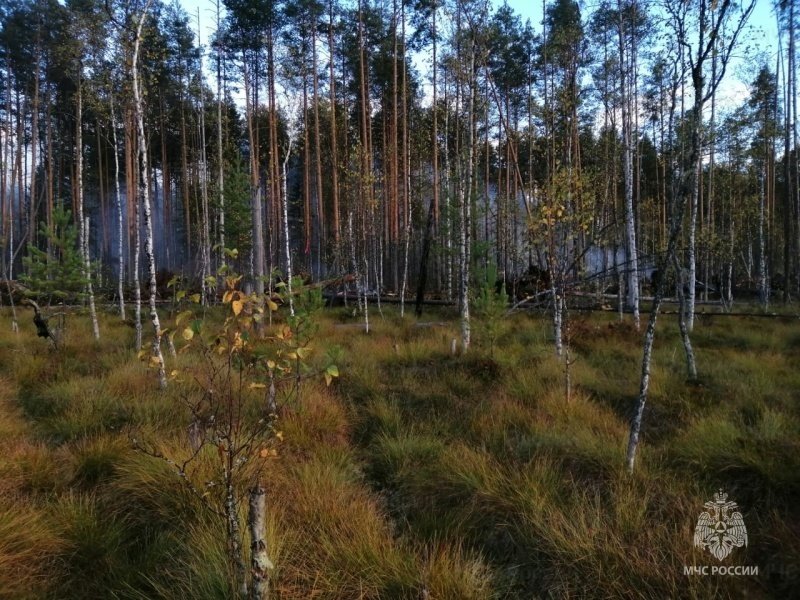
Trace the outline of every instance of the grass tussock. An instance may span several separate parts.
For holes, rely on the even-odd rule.
[[[573,315],[570,332],[573,389],[566,401],[564,363],[554,355],[548,320],[519,314],[488,328],[476,322],[474,347],[464,356],[451,356],[450,343],[459,330],[445,310],[423,326],[384,307],[384,319],[375,311],[369,336],[353,326],[352,310],[322,315],[310,365],[317,369],[328,349],[335,352],[341,376],[329,386],[313,377],[302,382],[301,394],[279,408],[273,457],[247,462],[237,491],[243,499],[256,478],[267,487],[267,546],[271,561],[273,598],[469,599],[518,598],[790,597],[800,583],[797,497],[800,492],[800,376],[796,368],[800,337],[790,321],[719,318],[698,320],[693,337],[701,376],[687,383],[681,344],[674,322],[664,319],[659,325],[641,448],[633,477],[624,471],[624,452],[641,361],[641,333],[610,315]],[[101,316],[102,341],[93,342],[85,316],[70,316],[63,350],[56,353],[35,337],[32,325],[23,320],[19,335],[0,327],[0,598],[233,598],[224,522],[191,490],[172,464],[133,449],[132,438],[179,463],[191,454],[187,429],[201,363],[190,351],[167,359],[167,367],[183,374],[159,393],[153,372],[133,355],[132,329],[111,315]],[[682,566],[709,563],[708,555],[692,546],[692,529],[703,504],[722,486],[742,508],[750,540],[729,564],[756,564],[769,575],[762,578],[686,578]],[[218,448],[208,447],[189,463],[186,476],[200,486],[219,477]],[[241,502],[240,523],[246,525],[246,502]],[[259,418],[252,410],[243,419]]]

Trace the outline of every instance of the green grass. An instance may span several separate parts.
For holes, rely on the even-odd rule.
[[[628,425],[638,388],[642,335],[612,315],[572,315],[572,401],[565,402],[563,364],[554,355],[549,323],[540,316],[516,315],[497,325],[494,345],[476,322],[474,347],[464,356],[450,356],[450,342],[459,326],[444,309],[432,318],[444,324],[425,328],[385,307],[383,320],[375,310],[370,334],[347,326],[354,318],[342,310],[322,315],[311,363],[335,348],[341,377],[330,387],[315,379],[304,383],[302,400],[282,409],[277,425],[284,439],[259,475],[267,490],[267,541],[274,568],[271,585],[274,598],[474,599],[552,597],[634,598],[789,597],[800,583],[799,505],[800,487],[800,325],[796,320],[718,317],[698,319],[693,337],[700,372],[698,381],[688,383],[674,316],[661,319],[657,335],[651,385],[636,473],[630,477],[623,468]],[[187,456],[190,385],[172,381],[166,392],[158,392],[154,373],[134,357],[131,329],[112,315],[101,316],[102,341],[93,342],[86,317],[70,317],[65,349],[55,353],[37,338],[26,315],[16,336],[0,316],[0,598],[232,598],[224,522],[204,507],[168,463],[134,450],[131,437],[146,441],[169,457]],[[725,564],[753,564],[779,571],[783,576],[751,578],[685,577],[683,565],[711,564],[711,557],[692,547],[692,530],[703,505],[720,486],[742,507],[750,542]],[[215,449],[191,463],[195,481],[217,477]],[[187,352],[166,360],[168,369],[197,374],[198,357]]]

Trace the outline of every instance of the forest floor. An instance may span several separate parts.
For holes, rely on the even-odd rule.
[[[453,313],[443,309],[424,319],[437,325],[421,327],[384,306],[384,319],[373,309],[371,333],[338,324],[358,322],[344,309],[329,309],[320,316],[311,361],[334,348],[340,375],[329,387],[317,380],[305,382],[301,398],[281,408],[278,424],[283,438],[276,459],[267,461],[261,476],[267,489],[268,545],[273,564],[271,597],[343,599],[614,598],[790,598],[800,587],[800,322],[796,318],[702,317],[693,334],[700,377],[688,383],[675,317],[663,317],[658,326],[650,396],[634,475],[623,469],[629,421],[638,389],[642,335],[610,314],[572,315],[572,394],[565,401],[563,366],[554,356],[549,323],[542,315],[522,314],[507,318],[493,331],[476,321],[474,346],[465,356],[450,355],[450,342],[459,329]],[[159,393],[154,372],[135,357],[132,329],[110,314],[101,316],[102,341],[93,342],[87,317],[73,316],[63,348],[57,352],[36,336],[29,312],[22,312],[19,333],[11,333],[9,313],[0,314],[0,598],[172,598],[230,598],[224,522],[204,508],[168,464],[132,448],[132,435],[153,439],[167,453],[185,448],[189,418],[178,381]],[[737,548],[722,562],[692,545],[695,522],[721,487],[740,508],[749,537],[747,547]],[[758,566],[758,576],[684,575],[684,566]],[[181,369],[197,358],[187,351],[171,362]]]

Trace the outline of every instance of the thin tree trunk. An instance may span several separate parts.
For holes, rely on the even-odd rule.
[[[415,312],[417,316],[421,318],[427,281],[428,269],[428,262],[435,218],[435,203],[432,202],[429,208],[420,261],[419,277],[417,291]]]
[[[695,189],[692,191],[691,200],[687,248],[688,258],[688,290],[686,306],[686,325],[689,332],[693,331],[695,306],[696,300],[696,277],[697,273],[696,256],[696,233],[698,210],[700,187],[701,164],[699,154],[696,163],[693,167],[696,171],[695,178]]]
[[[90,313],[93,329],[93,333],[95,340],[100,340],[100,334],[98,321],[93,290],[90,255],[89,250],[90,216],[86,216],[84,225],[86,248],[85,247],[84,261],[87,283]]]
[[[138,68],[138,61],[143,25],[150,4],[149,0],[140,15],[135,39],[132,66],[132,75],[139,143],[139,153],[142,170],[139,185],[141,189],[145,221],[145,252],[148,264],[150,287],[150,316],[154,331],[154,336],[152,346],[152,359],[158,370],[159,385],[161,389],[166,389],[167,383],[163,356],[161,349],[161,340],[162,332],[156,306],[157,287],[152,218],[149,183],[150,179],[149,162],[144,124],[144,114],[142,94],[140,88]]]
[[[223,140],[222,111],[222,74],[221,70],[222,54],[221,48],[217,48],[217,134],[218,156],[218,187],[219,207],[218,220],[219,266],[222,267],[225,263],[225,208],[224,175]],[[220,5],[219,0],[216,0],[216,8],[217,30],[220,31]]]
[[[30,204],[28,238],[28,242],[35,245],[37,236],[37,210],[38,206],[37,191],[37,159],[39,152],[39,86],[40,64],[40,28],[37,28],[37,34],[36,49],[34,59],[34,84],[32,110],[31,135],[31,143]]]
[[[468,74],[468,91],[470,95],[468,113],[468,137],[466,151],[466,170],[465,183],[461,184],[460,191],[460,206],[462,217],[460,257],[460,294],[462,351],[467,353],[471,340],[470,312],[469,307],[470,281],[470,265],[471,204],[474,134],[473,121],[475,117],[474,105],[475,99],[475,55],[474,40],[471,40]]]
[[[633,310],[634,324],[637,330],[640,326],[639,303],[638,259],[637,249],[636,228],[633,199],[633,171],[632,156],[633,152],[631,106],[628,78],[635,75],[630,68],[626,49],[623,13],[620,7],[619,14],[619,39],[622,119],[623,131],[623,147],[625,211],[626,259],[627,289],[627,304]]]
[[[408,281],[410,240],[412,232],[412,219],[410,187],[410,169],[408,123],[407,86],[405,15],[405,0],[401,0],[401,36],[403,47],[401,58],[402,62],[402,75],[401,86],[402,102],[403,136],[402,142],[403,150],[403,200],[405,228],[404,235],[404,248],[402,278],[400,299],[401,303],[400,312],[402,318],[404,316],[405,306],[405,297]]]
[[[248,59],[244,57],[245,70],[244,74],[245,80],[245,90],[247,121],[251,153],[250,169],[252,230],[253,240],[253,274],[256,293],[261,297],[264,293],[264,245],[261,188],[257,153],[258,155],[255,133],[254,114],[256,107],[252,106],[250,98],[251,84],[246,64]]]
[[[210,211],[208,195],[208,167],[206,143],[205,118],[205,100],[203,96],[203,90],[202,85],[199,94],[199,128],[201,167],[200,174],[201,196],[201,217],[202,221],[201,232],[201,300],[204,306],[208,303],[209,288],[208,279],[211,273],[211,258]],[[202,54],[200,52],[198,66],[198,77],[202,82],[203,65]],[[197,19],[198,33],[200,30],[200,12],[198,7],[197,12]],[[201,41],[198,37],[198,47]]]
[[[331,111],[330,120],[331,149],[332,201],[332,209],[335,249],[338,258],[340,235],[339,204],[338,173],[338,152],[336,118],[336,100],[334,66],[334,59],[335,53],[333,33],[333,27],[334,7],[333,0],[330,0],[329,7],[329,19],[328,42],[330,57],[330,83],[329,81]]]
[[[134,217],[134,264],[133,271],[135,310],[135,347],[137,352],[141,351],[143,343],[142,315],[142,300],[140,274],[141,246],[141,205],[140,192],[137,188],[133,203]],[[137,164],[136,168],[138,172],[142,168]],[[141,179],[143,175],[139,174],[136,179]]]
[[[314,134],[315,160],[316,170],[315,174],[318,228],[317,229],[318,250],[317,255],[317,275],[321,280],[323,276],[321,269],[322,249],[325,244],[325,214],[323,198],[322,163],[320,136],[319,99],[319,83],[317,51],[316,22],[317,16],[315,12],[314,17],[315,21],[312,25],[312,57],[313,77],[312,82],[313,88],[314,116]]]
[[[677,291],[677,295],[679,303],[679,309],[677,313],[678,324],[686,357],[688,378],[691,380],[697,380],[697,370],[696,363],[689,333],[686,323],[685,314],[685,297],[683,289],[683,283],[678,277]],[[680,265],[674,252],[671,259],[677,274],[680,272]]]
[[[239,510],[237,497],[231,479],[233,477],[231,466],[226,466],[227,472],[225,511],[228,541],[229,556],[235,570],[235,578],[237,585],[237,591],[241,598],[246,597],[248,591],[244,558],[242,554],[242,546],[239,522]]]
[[[767,310],[769,290],[767,283],[766,256],[765,229],[765,221],[766,187],[765,183],[766,171],[766,159],[763,165],[764,170],[761,174],[760,180],[759,199],[758,234],[759,251],[758,274],[758,285],[759,299],[763,309]]]
[[[266,493],[263,487],[259,484],[249,492],[249,513],[248,524],[250,532],[251,566],[251,577],[250,600],[266,600],[269,595],[269,571],[274,568],[269,558],[266,536]]]
[[[287,166],[291,153],[291,139],[282,163],[282,175],[283,217],[286,259],[287,281],[287,292],[291,317],[295,315],[293,299],[292,280],[293,275],[292,270],[292,261],[290,247],[290,240],[288,215]]]
[[[77,203],[79,219],[79,245],[83,266],[83,277],[86,282],[86,286],[93,329],[94,340],[99,340],[100,336],[97,318],[93,288],[90,270],[89,235],[89,217],[84,215],[83,153],[82,128],[82,92],[83,84],[81,71],[78,76],[76,123],[76,151]],[[82,63],[78,67],[82,72]]]

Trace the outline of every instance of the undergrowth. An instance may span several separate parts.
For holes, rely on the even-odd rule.
[[[348,326],[348,318],[332,313],[322,318],[315,346],[336,352],[341,377],[332,386],[309,381],[300,403],[282,409],[277,423],[283,438],[277,457],[268,460],[261,476],[267,490],[267,540],[274,565],[271,587],[274,598],[472,599],[552,597],[630,598],[789,597],[800,583],[800,548],[796,523],[800,522],[800,377],[796,368],[800,335],[795,321],[723,317],[698,321],[693,337],[700,371],[699,382],[686,383],[677,326],[665,319],[659,326],[640,457],[633,477],[623,470],[628,424],[638,387],[642,335],[609,315],[577,316],[571,333],[574,389],[569,404],[564,401],[562,365],[554,355],[546,318],[519,314],[476,329],[476,344],[465,357],[450,356],[450,342],[459,329],[446,311],[423,326],[384,307],[385,319],[375,315],[370,335]],[[132,353],[133,330],[110,314],[102,316],[102,341],[92,342],[87,318],[74,317],[62,351],[49,350],[26,320],[16,335],[0,321],[0,598],[231,598],[224,529],[169,466],[132,449],[133,430],[156,441],[167,456],[185,445],[189,418],[177,383],[160,393],[153,373]],[[742,509],[750,542],[727,559],[725,565],[759,565],[758,577],[686,577],[682,568],[716,561],[692,545],[693,527],[705,503],[722,487]],[[198,477],[213,476],[214,458],[200,456],[193,466]],[[196,360],[188,351],[167,363],[186,371]]]

